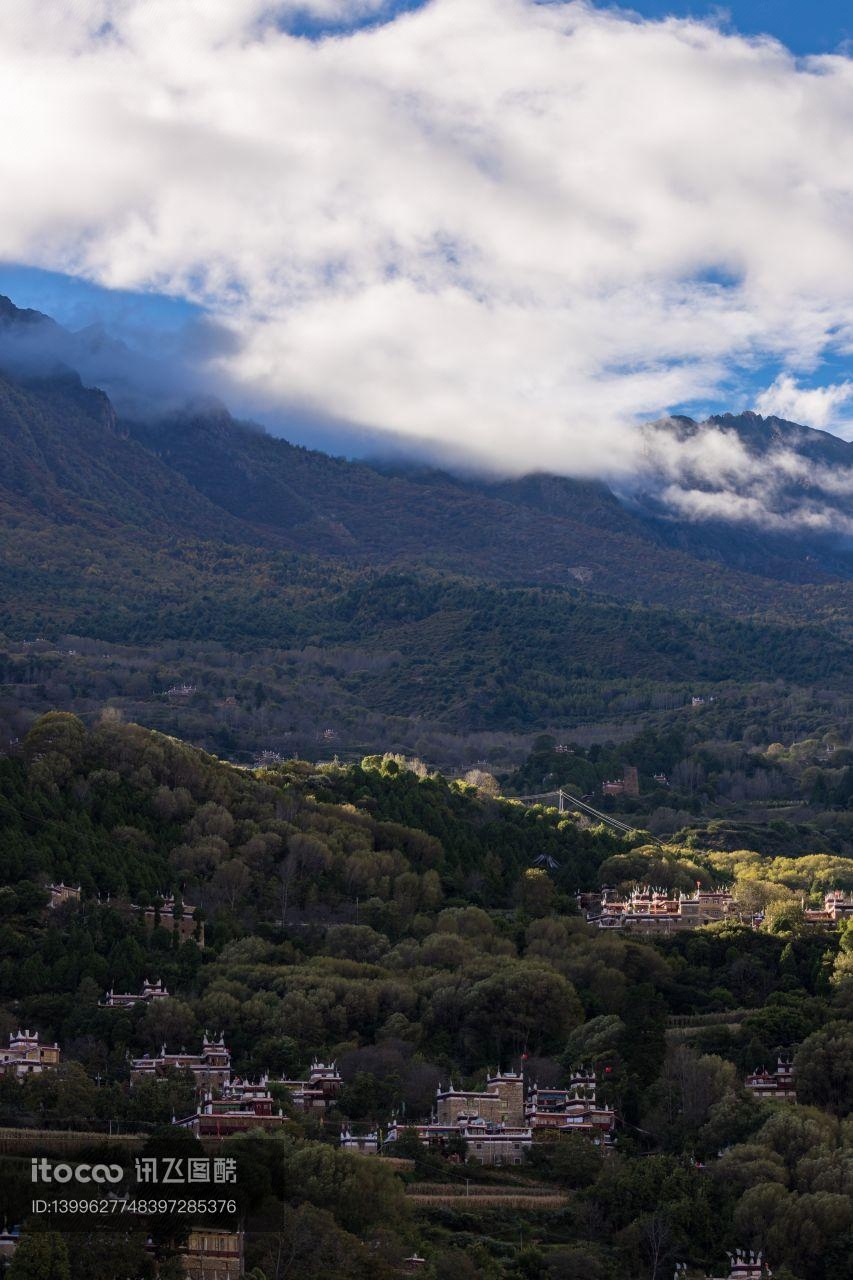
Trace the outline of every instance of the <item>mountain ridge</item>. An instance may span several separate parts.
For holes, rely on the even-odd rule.
[[[405,568],[520,585],[568,587],[623,602],[704,612],[712,599],[717,610],[808,619],[849,610],[853,561],[836,552],[836,540],[796,540],[758,529],[674,520],[641,497],[627,503],[604,482],[539,473],[512,479],[451,476],[437,468],[392,467],[335,457],[273,436],[256,425],[236,421],[223,405],[209,401],[148,421],[117,416],[104,392],[88,388],[69,368],[34,369],[35,348],[28,346],[29,367],[0,373],[0,431],[5,447],[0,499],[9,518],[61,522],[91,531],[121,531],[159,544],[181,538],[304,556],[352,570]],[[756,449],[762,437],[806,440],[811,456],[845,457],[850,445],[806,428],[749,414],[708,420],[750,437]],[[55,332],[54,321],[1,300],[0,329]],[[678,429],[695,435],[708,425],[681,418]]]
[[[390,466],[338,458],[271,436],[209,401],[148,421],[115,413],[107,395],[86,385],[50,347],[50,367],[0,371],[0,720],[11,738],[36,710],[62,705],[94,719],[109,705],[129,717],[250,762],[255,750],[413,750],[435,759],[462,758],[489,742],[515,754],[531,732],[635,721],[637,716],[688,715],[697,689],[712,701],[716,734],[755,733],[754,720],[782,698],[779,722],[815,731],[848,702],[853,659],[853,582],[824,561],[808,566],[801,582],[770,575],[765,540],[755,543],[756,572],[729,563],[745,545],[679,547],[667,542],[695,531],[634,511],[603,482],[538,474],[514,480],[449,475],[437,468]]]

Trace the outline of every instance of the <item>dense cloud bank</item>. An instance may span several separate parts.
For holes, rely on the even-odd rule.
[[[785,450],[763,460],[745,501],[719,476],[743,474],[734,437],[717,429],[684,444],[634,428],[676,404],[721,396],[738,368],[782,367],[756,407],[843,431],[851,385],[842,381],[815,391],[802,386],[826,354],[849,351],[853,324],[853,61],[841,56],[798,62],[777,42],[744,39],[686,19],[652,23],[578,3],[535,4],[528,0],[436,0],[396,17],[374,0],[270,4],[268,0],[101,0],[74,7],[52,0],[23,0],[1,11],[0,186],[16,195],[0,217],[0,257],[84,275],[108,286],[168,291],[198,301],[233,336],[211,346],[208,374],[259,416],[313,415],[418,441],[450,456],[482,459],[509,473],[538,468],[619,479],[653,466],[667,472],[666,499],[679,510],[707,513],[696,471],[712,476],[714,514],[752,520],[781,518],[771,496],[792,479]],[[298,14],[354,25],[334,38],[308,39],[293,33]],[[850,528],[812,495],[783,518]],[[849,473],[825,478],[849,494]]]

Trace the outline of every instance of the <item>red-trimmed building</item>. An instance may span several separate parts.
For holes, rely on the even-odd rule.
[[[825,894],[823,907],[819,909],[805,909],[804,914],[805,922],[813,924],[824,924],[832,926],[838,925],[848,919],[853,919],[853,894],[848,894],[839,890],[834,890]]]
[[[466,1158],[472,1158],[481,1164],[490,1166],[517,1165],[522,1163],[533,1140],[532,1130],[526,1126],[510,1126],[485,1120],[481,1117],[460,1115],[454,1123],[441,1123],[435,1120],[422,1124],[409,1125],[393,1122],[388,1131],[383,1145],[386,1154],[393,1155],[393,1145],[403,1133],[413,1130],[423,1145],[442,1153],[448,1152],[454,1140],[462,1140]]]
[[[575,1072],[567,1088],[541,1088],[535,1083],[529,1092],[525,1107],[525,1121],[538,1137],[576,1133],[584,1134],[600,1145],[610,1145],[615,1124],[615,1110],[597,1102],[597,1078],[592,1070],[580,1070]]]
[[[189,1054],[183,1051],[176,1054],[167,1053],[165,1043],[161,1048],[160,1054],[154,1057],[147,1055],[131,1061],[131,1086],[145,1079],[163,1077],[169,1070],[190,1071],[200,1086],[222,1089],[231,1082],[231,1055],[224,1043],[224,1034],[217,1039],[204,1033],[201,1054]]]
[[[758,1099],[797,1102],[793,1063],[790,1056],[779,1055],[775,1071],[757,1070],[745,1078],[744,1087]]]
[[[199,1138],[210,1137],[225,1137],[235,1133],[243,1133],[258,1129],[269,1131],[279,1130],[287,1118],[270,1094],[241,1098],[229,1096],[215,1099],[209,1091],[194,1114],[172,1123],[177,1127],[187,1129]]]
[[[169,997],[169,993],[160,979],[152,984],[148,979],[144,979],[141,993],[117,993],[111,988],[106,995],[101,1007],[118,1008],[130,1008],[141,1003],[148,1003]]]
[[[60,1064],[61,1052],[58,1044],[49,1045],[40,1043],[38,1032],[27,1030],[20,1030],[10,1035],[9,1047],[0,1054],[0,1074],[16,1076],[20,1080],[55,1068]]]

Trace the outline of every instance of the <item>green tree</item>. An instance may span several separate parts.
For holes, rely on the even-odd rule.
[[[72,1280],[125,1280],[132,1276],[134,1280],[146,1280],[155,1274],[153,1260],[146,1254],[144,1234],[92,1231],[94,1232],[70,1234],[69,1245]]]
[[[795,1055],[794,1064],[798,1100],[823,1107],[841,1117],[848,1115],[853,1105],[853,1024],[845,1021],[834,1021],[809,1036],[800,1046]]]
[[[798,1161],[816,1147],[824,1145],[834,1145],[838,1137],[838,1121],[814,1107],[804,1106],[791,1107],[786,1106],[773,1114],[756,1134],[755,1141],[765,1145],[780,1155],[791,1173],[795,1172]]]
[[[287,1154],[285,1164],[285,1186],[320,1208],[328,1208],[347,1231],[361,1232],[377,1225],[393,1226],[404,1218],[407,1208],[402,1188],[391,1170],[378,1160],[369,1161],[318,1143],[303,1143]]]
[[[339,1226],[330,1212],[307,1203],[295,1208],[285,1206],[275,1230],[265,1230],[253,1244],[253,1250],[258,1262],[257,1273],[269,1276],[298,1276],[300,1280],[327,1280],[331,1277],[347,1280],[392,1280],[393,1273],[372,1256],[362,1241]]]
[[[614,1056],[625,1031],[625,1024],[619,1016],[610,1014],[597,1016],[575,1029],[568,1038],[563,1055],[564,1065],[569,1069],[589,1063],[594,1063],[601,1058]]]
[[[31,766],[40,761],[53,758],[61,758],[64,778],[81,763],[86,734],[85,726],[79,718],[69,713],[54,711],[39,717],[25,737],[22,748],[25,761]]]
[[[552,910],[557,891],[547,872],[541,868],[531,867],[526,870],[519,879],[516,892],[517,900],[522,911],[529,916],[534,918],[547,916]]]
[[[590,1138],[579,1134],[565,1134],[554,1140],[534,1143],[528,1154],[529,1165],[548,1180],[573,1189],[579,1189],[593,1185],[601,1173],[602,1165],[601,1151]]]
[[[590,1246],[559,1247],[549,1252],[545,1266],[545,1275],[548,1280],[605,1280],[611,1273],[606,1268],[606,1264]]]
[[[467,996],[464,1032],[470,1052],[500,1057],[526,1049],[537,1054],[550,1052],[562,1046],[572,1029],[583,1020],[583,1010],[575,988],[569,981],[541,963],[524,961],[508,964],[473,987]]]
[[[752,1143],[734,1146],[724,1153],[719,1160],[710,1166],[712,1174],[722,1185],[740,1188],[744,1191],[761,1183],[777,1183],[785,1187],[788,1181],[788,1173],[782,1156],[762,1144]]]
[[[784,1186],[774,1182],[760,1184],[747,1190],[741,1198],[735,1209],[733,1223],[737,1237],[745,1246],[766,1251],[774,1224],[786,1215],[790,1208],[791,1196]]]
[[[8,1280],[71,1280],[70,1258],[66,1244],[61,1235],[52,1231],[23,1233],[7,1272]]]

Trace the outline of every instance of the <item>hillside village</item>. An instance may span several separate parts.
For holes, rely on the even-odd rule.
[[[752,1178],[762,1193],[776,1154],[735,1175],[753,1151],[790,1150],[788,1124],[815,1132],[811,1147],[842,1151],[850,1092],[842,1001],[853,894],[828,885],[844,866],[826,855],[790,863],[812,879],[790,886],[770,880],[772,860],[707,860],[699,850],[672,849],[541,804],[521,805],[386,756],[324,769],[298,761],[244,771],[132,726],[108,723],[92,730],[61,716],[38,726],[18,757],[0,763],[10,827],[0,846],[11,872],[0,933],[0,1136],[25,1158],[35,1141],[129,1143],[128,1155],[162,1141],[189,1143],[199,1159],[228,1160],[252,1143],[252,1160],[307,1161],[383,1191],[346,1200],[314,1180],[305,1210],[327,1212],[365,1272],[376,1263],[371,1244],[393,1205],[395,1253],[380,1275],[452,1276],[469,1216],[497,1242],[478,1264],[490,1280],[515,1280],[527,1254],[517,1235],[535,1229],[541,1279],[567,1250],[595,1272],[645,1274],[644,1177],[673,1224],[674,1187],[708,1208],[708,1230],[700,1237],[669,1226],[668,1265],[694,1280],[727,1274],[754,1277],[766,1269],[745,1212]],[[181,1275],[235,1277],[270,1268],[254,1205],[242,1229],[234,1220],[193,1232],[171,1250]],[[776,1274],[813,1246],[783,1233],[794,1199],[772,1219],[765,1256]],[[10,1261],[27,1235],[23,1199],[0,1243]],[[154,1237],[135,1241],[139,1268],[165,1266]],[[602,1227],[580,1225],[591,1194],[609,1216]],[[118,778],[105,804],[99,780],[111,768]],[[568,1214],[576,1224],[567,1240],[551,1237]],[[820,1237],[824,1271],[835,1247]]]
[[[572,1071],[564,1088],[541,1087],[522,1070],[489,1073],[482,1091],[437,1085],[432,1115],[421,1122],[393,1117],[385,1128],[361,1129],[335,1117],[344,1082],[334,1063],[313,1062],[305,1080],[269,1077],[266,1073],[254,1082],[234,1075],[224,1037],[205,1034],[199,1054],[162,1052],[131,1061],[130,1090],[147,1080],[164,1082],[182,1072],[193,1076],[197,1105],[194,1114],[172,1120],[173,1127],[203,1140],[207,1150],[223,1150],[222,1142],[239,1134],[271,1135],[284,1132],[292,1111],[332,1118],[332,1129],[339,1129],[340,1151],[354,1156],[393,1157],[403,1148],[410,1164],[413,1141],[445,1163],[495,1169],[523,1168],[534,1145],[580,1138],[605,1155],[619,1147],[620,1118],[615,1108],[599,1099],[601,1083],[594,1068],[586,1067]],[[205,1230],[192,1231],[180,1253],[183,1274],[190,1280],[235,1280],[245,1275],[245,1230]],[[8,1049],[0,1055],[0,1073],[22,1080],[60,1068],[61,1047],[41,1044],[38,1034],[27,1030],[11,1034]],[[774,1071],[755,1071],[744,1080],[744,1088],[757,1099],[796,1104],[795,1075],[791,1055],[781,1056]],[[733,1252],[728,1280],[763,1280],[771,1275],[760,1252]],[[13,1260],[21,1231],[17,1227],[0,1233],[0,1264]],[[404,1262],[400,1275],[417,1273],[428,1261],[414,1254]],[[160,983],[145,985],[155,1000],[169,998]],[[687,1276],[686,1265],[677,1264],[676,1276]],[[290,1098],[286,1114],[281,1104],[285,1093]],[[127,1008],[120,1001],[104,1007]]]
[[[456,1161],[468,1159],[485,1166],[521,1165],[533,1142],[569,1135],[583,1135],[606,1152],[618,1138],[619,1113],[597,1096],[607,1085],[589,1065],[570,1071],[565,1087],[542,1087],[523,1070],[488,1073],[482,1091],[437,1085],[431,1116],[420,1120],[391,1117],[385,1126],[361,1134],[340,1116],[336,1105],[345,1086],[336,1064],[313,1061],[305,1078],[274,1077],[265,1071],[255,1081],[235,1075],[224,1037],[203,1035],[200,1053],[168,1052],[165,1044],[156,1056],[145,1055],[130,1062],[129,1089],[148,1081],[164,1081],[186,1073],[192,1077],[198,1106],[190,1117],[173,1118],[173,1124],[206,1139],[283,1127],[294,1111],[329,1116],[340,1128],[341,1148],[365,1154],[391,1155],[398,1138],[415,1135],[424,1146]],[[38,1032],[20,1030],[10,1035],[8,1048],[0,1053],[0,1073],[21,1081],[60,1067],[62,1047],[41,1043]],[[773,1070],[758,1070],[746,1076],[742,1087],[758,1099],[797,1102],[792,1053],[780,1055]]]
[[[666,0],[10,0],[0,6],[0,675],[0,1280],[853,1280],[853,22],[850,5]]]

